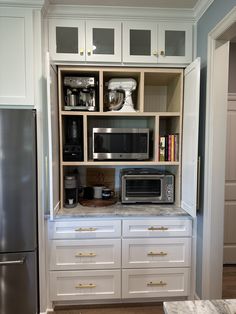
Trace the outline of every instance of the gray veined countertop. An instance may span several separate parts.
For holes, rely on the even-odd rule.
[[[188,301],[166,302],[164,302],[164,306],[165,314],[236,314],[236,299],[228,299],[226,300],[206,300]]]
[[[58,211],[56,215],[56,219],[67,218],[91,218],[114,217],[134,217],[139,216],[146,217],[151,216],[174,217],[189,217],[191,216],[185,212],[182,208],[171,205],[142,204],[133,204],[125,205],[118,202],[115,204],[110,206],[98,207],[91,207],[83,206],[79,204],[73,208],[63,208]]]

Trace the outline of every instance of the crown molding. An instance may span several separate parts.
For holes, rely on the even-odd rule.
[[[48,14],[49,18],[61,18],[68,17],[76,19],[97,19],[110,18],[126,20],[140,20],[144,19],[149,21],[158,19],[159,20],[171,20],[175,21],[179,20],[189,22],[194,22],[193,9],[179,9],[157,8],[126,7],[116,6],[98,6],[76,5],[49,5],[48,10]]]
[[[199,22],[198,21],[207,10],[214,1],[215,0],[198,0],[198,1],[195,6],[193,10],[195,21],[195,22]]]
[[[45,0],[0,0],[0,6],[3,7],[14,7],[31,8],[42,8],[44,5]]]

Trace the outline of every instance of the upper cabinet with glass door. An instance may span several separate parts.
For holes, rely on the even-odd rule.
[[[190,63],[192,60],[192,45],[193,47],[192,38],[192,25],[184,23],[159,23],[158,50],[159,54],[158,61],[160,63]]]
[[[107,21],[99,21],[91,20],[87,21],[79,20],[74,20],[54,19],[49,21],[49,48],[52,59],[58,61],[77,61],[106,62],[121,62],[121,22]]]
[[[96,21],[92,20],[90,21],[86,21],[86,60],[96,62],[121,62],[121,22],[113,21]]]
[[[158,23],[152,22],[148,23],[142,22],[131,22],[123,22],[123,62],[128,63],[156,63],[177,64],[179,63],[184,64],[192,62],[192,25],[184,23]]]
[[[77,20],[72,20],[56,19],[54,20],[49,20],[49,47],[51,58],[58,61],[85,61],[85,21]]]
[[[157,63],[157,23],[134,22],[123,22],[123,62],[150,63]]]

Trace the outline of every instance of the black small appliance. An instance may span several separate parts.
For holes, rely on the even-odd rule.
[[[78,117],[65,117],[64,123],[65,125],[65,140],[63,148],[63,160],[66,161],[82,161],[83,159],[83,151],[82,146],[83,148],[82,131],[82,120]]]
[[[78,189],[77,176],[75,175],[69,175],[64,177],[64,191],[65,193],[64,200],[65,198],[64,205],[67,208],[72,208],[76,206],[78,202]]]

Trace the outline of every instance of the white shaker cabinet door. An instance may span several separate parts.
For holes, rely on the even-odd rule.
[[[184,105],[183,128],[182,168],[182,198],[181,207],[188,212],[191,216],[196,217],[197,199],[198,169],[198,140],[199,118],[199,105],[200,83],[200,58],[198,58],[193,62],[185,69],[185,73],[184,94]]]
[[[34,106],[34,93],[33,70],[33,18],[31,9],[9,8],[1,8],[0,13],[0,93],[0,105],[8,106],[9,105],[20,106],[18,105],[27,106]]]
[[[52,60],[57,61],[85,61],[85,21],[81,20],[56,19],[55,19],[51,19],[49,22],[49,49]]]
[[[89,21],[86,21],[86,61],[90,62],[121,62],[121,22],[117,21],[100,21],[93,20]]]
[[[157,43],[157,37],[158,39],[157,31],[158,27],[157,23],[153,22],[145,23],[147,22],[137,22],[131,21],[133,22],[123,22],[123,62],[132,63],[152,63],[156,64],[158,62]]]
[[[182,23],[159,23],[159,34],[158,41],[159,57],[158,59],[159,63],[171,63],[175,64],[179,63],[184,64],[190,63],[192,60],[192,24]]]

